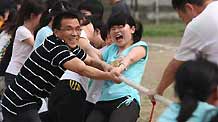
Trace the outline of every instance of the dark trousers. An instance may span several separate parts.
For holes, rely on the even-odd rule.
[[[86,93],[81,84],[75,81],[71,80],[61,80],[56,86],[56,87],[52,92],[48,102],[48,113],[50,122],[83,122],[84,116],[84,111],[83,113],[86,96]]]
[[[97,102],[94,109],[88,117],[86,121],[87,122],[136,122],[139,116],[140,110],[140,108],[136,100],[134,99],[130,105],[128,106],[124,104],[118,108],[116,107],[121,103],[126,99],[128,99],[125,97],[123,98],[122,98],[110,101],[105,101]]]
[[[86,101],[84,107],[84,121],[86,121],[86,120],[89,115],[93,110],[95,106],[95,104],[88,101]]]
[[[7,110],[3,109],[2,108],[3,118],[4,119],[3,122],[41,122],[40,118],[39,117],[38,111],[37,109],[33,109],[29,110],[17,115],[14,115],[8,112]]]

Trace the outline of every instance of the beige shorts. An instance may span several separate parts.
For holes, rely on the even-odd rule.
[[[6,87],[5,84],[5,77],[4,76],[0,76],[0,95],[2,95]]]

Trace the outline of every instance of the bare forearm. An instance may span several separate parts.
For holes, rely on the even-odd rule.
[[[92,79],[101,80],[109,80],[110,78],[110,74],[108,72],[104,72],[95,68],[91,67],[92,66],[88,66],[81,72],[79,73],[82,75],[88,77]]]
[[[157,90],[157,93],[162,95],[165,89],[169,87],[173,82],[174,80],[175,72],[171,69],[166,69],[164,72],[164,73],[160,82],[158,86],[156,92]]]
[[[104,62],[99,59],[93,59],[91,60],[89,65],[99,69],[102,70],[104,70],[104,65],[106,65],[105,62]]]
[[[175,75],[178,68],[183,62],[182,61],[178,61],[174,59],[168,64],[168,65],[164,72],[164,73],[160,82],[156,90],[158,94],[161,94],[162,95],[165,89],[169,87],[174,81],[175,79]]]

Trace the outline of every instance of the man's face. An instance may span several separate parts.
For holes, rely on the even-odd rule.
[[[67,19],[63,19],[61,22],[61,26],[60,29],[56,29],[55,32],[56,35],[65,42],[68,46],[72,48],[76,47],[77,44],[79,40],[80,36],[80,31],[81,31],[79,22],[75,17],[74,19],[70,18],[65,18]]]
[[[186,3],[183,10],[179,9],[176,10],[179,16],[186,25],[194,18],[200,14],[203,9],[203,7],[188,3]]]

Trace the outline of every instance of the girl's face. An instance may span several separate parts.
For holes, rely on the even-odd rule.
[[[117,46],[121,48],[125,48],[129,46],[133,43],[133,39],[132,36],[135,31],[135,27],[133,27],[135,26],[131,27],[127,24],[123,25],[115,25],[111,27],[110,32],[111,38],[113,42],[117,44]]]
[[[101,31],[98,29],[97,28],[94,32],[93,38],[91,38],[95,41],[92,41],[92,45],[96,48],[98,49],[102,48],[105,44],[105,43],[101,36]]]

